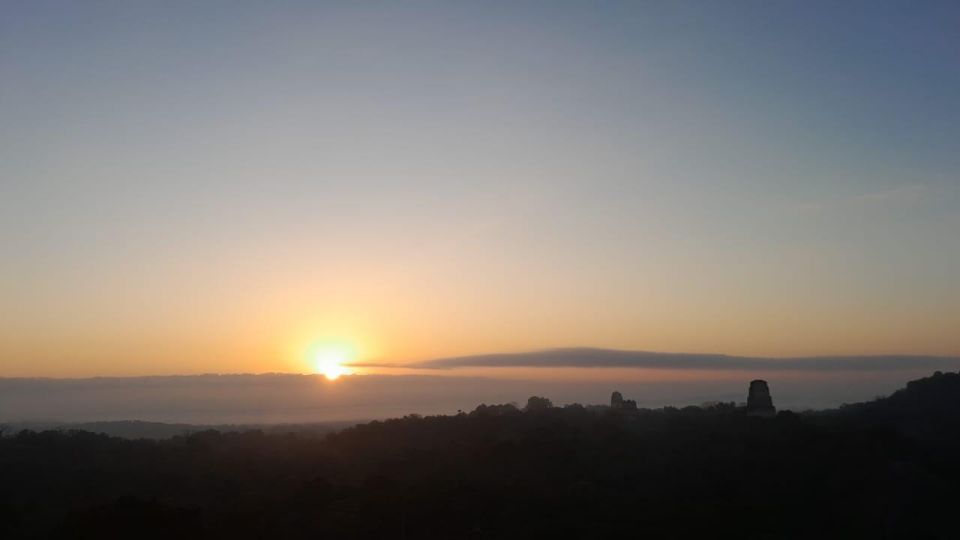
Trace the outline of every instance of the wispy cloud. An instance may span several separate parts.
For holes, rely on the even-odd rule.
[[[909,208],[923,203],[930,198],[930,188],[923,184],[907,184],[878,191],[852,196],[809,202],[793,206],[794,211],[802,213],[817,214],[829,212],[847,212],[853,210],[889,210],[899,208]]]
[[[960,358],[946,357],[896,355],[863,356],[787,357],[783,358],[730,356],[718,354],[670,353],[584,348],[564,348],[530,352],[465,356],[430,360],[405,366],[426,369],[451,369],[473,367],[560,367],[704,370],[746,370],[849,371],[884,371],[918,369],[960,369]]]
[[[856,197],[852,200],[861,204],[886,207],[895,206],[914,205],[923,201],[927,195],[928,189],[926,186],[919,184],[901,186],[891,189],[870,193]]]

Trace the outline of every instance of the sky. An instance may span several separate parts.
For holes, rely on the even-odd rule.
[[[960,12],[957,2],[316,2],[298,1],[48,2],[3,2],[0,18],[0,377],[71,377],[314,371],[316,348],[350,350],[350,360],[388,367],[453,357],[574,347],[771,357],[878,355],[960,356]]]

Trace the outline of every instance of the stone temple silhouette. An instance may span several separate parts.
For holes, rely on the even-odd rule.
[[[614,391],[611,396],[611,408],[617,410],[629,410],[633,411],[637,410],[637,405],[635,400],[625,400],[619,391]]]
[[[746,411],[749,416],[768,417],[772,417],[776,415],[776,410],[773,404],[772,399],[767,382],[764,380],[753,380],[750,384]]]

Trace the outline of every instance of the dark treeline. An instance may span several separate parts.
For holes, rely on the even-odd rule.
[[[431,417],[414,416],[360,425],[323,437],[286,434],[201,432],[164,440],[127,440],[84,432],[21,432],[0,437],[0,538],[522,538],[693,538],[734,536],[740,538],[960,538],[960,521],[955,515],[960,496],[960,374],[937,374],[880,400],[805,415],[782,411],[773,418],[752,417],[733,404],[651,410],[577,406],[553,407],[546,398],[533,398],[523,410],[511,405],[481,406],[469,413]]]
[[[358,421],[335,421],[304,423],[262,424],[214,424],[210,425],[137,421],[103,421],[97,422],[66,423],[62,422],[19,422],[0,424],[0,428],[8,432],[16,433],[24,430],[35,431],[85,431],[129,439],[165,439],[180,435],[186,435],[202,431],[214,430],[223,432],[254,431],[258,430],[268,434],[280,434],[295,433],[302,436],[310,435],[318,437],[355,425]]]

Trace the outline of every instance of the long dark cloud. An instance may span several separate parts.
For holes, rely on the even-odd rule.
[[[775,358],[771,357],[748,357],[713,354],[670,353],[589,348],[563,348],[530,352],[465,356],[437,359],[411,364],[405,366],[423,369],[450,369],[470,367],[567,367],[590,368],[626,368],[704,370],[745,370],[847,371],[889,371],[913,369],[957,369],[960,365],[960,357],[946,357],[895,355],[873,356],[836,356]]]

